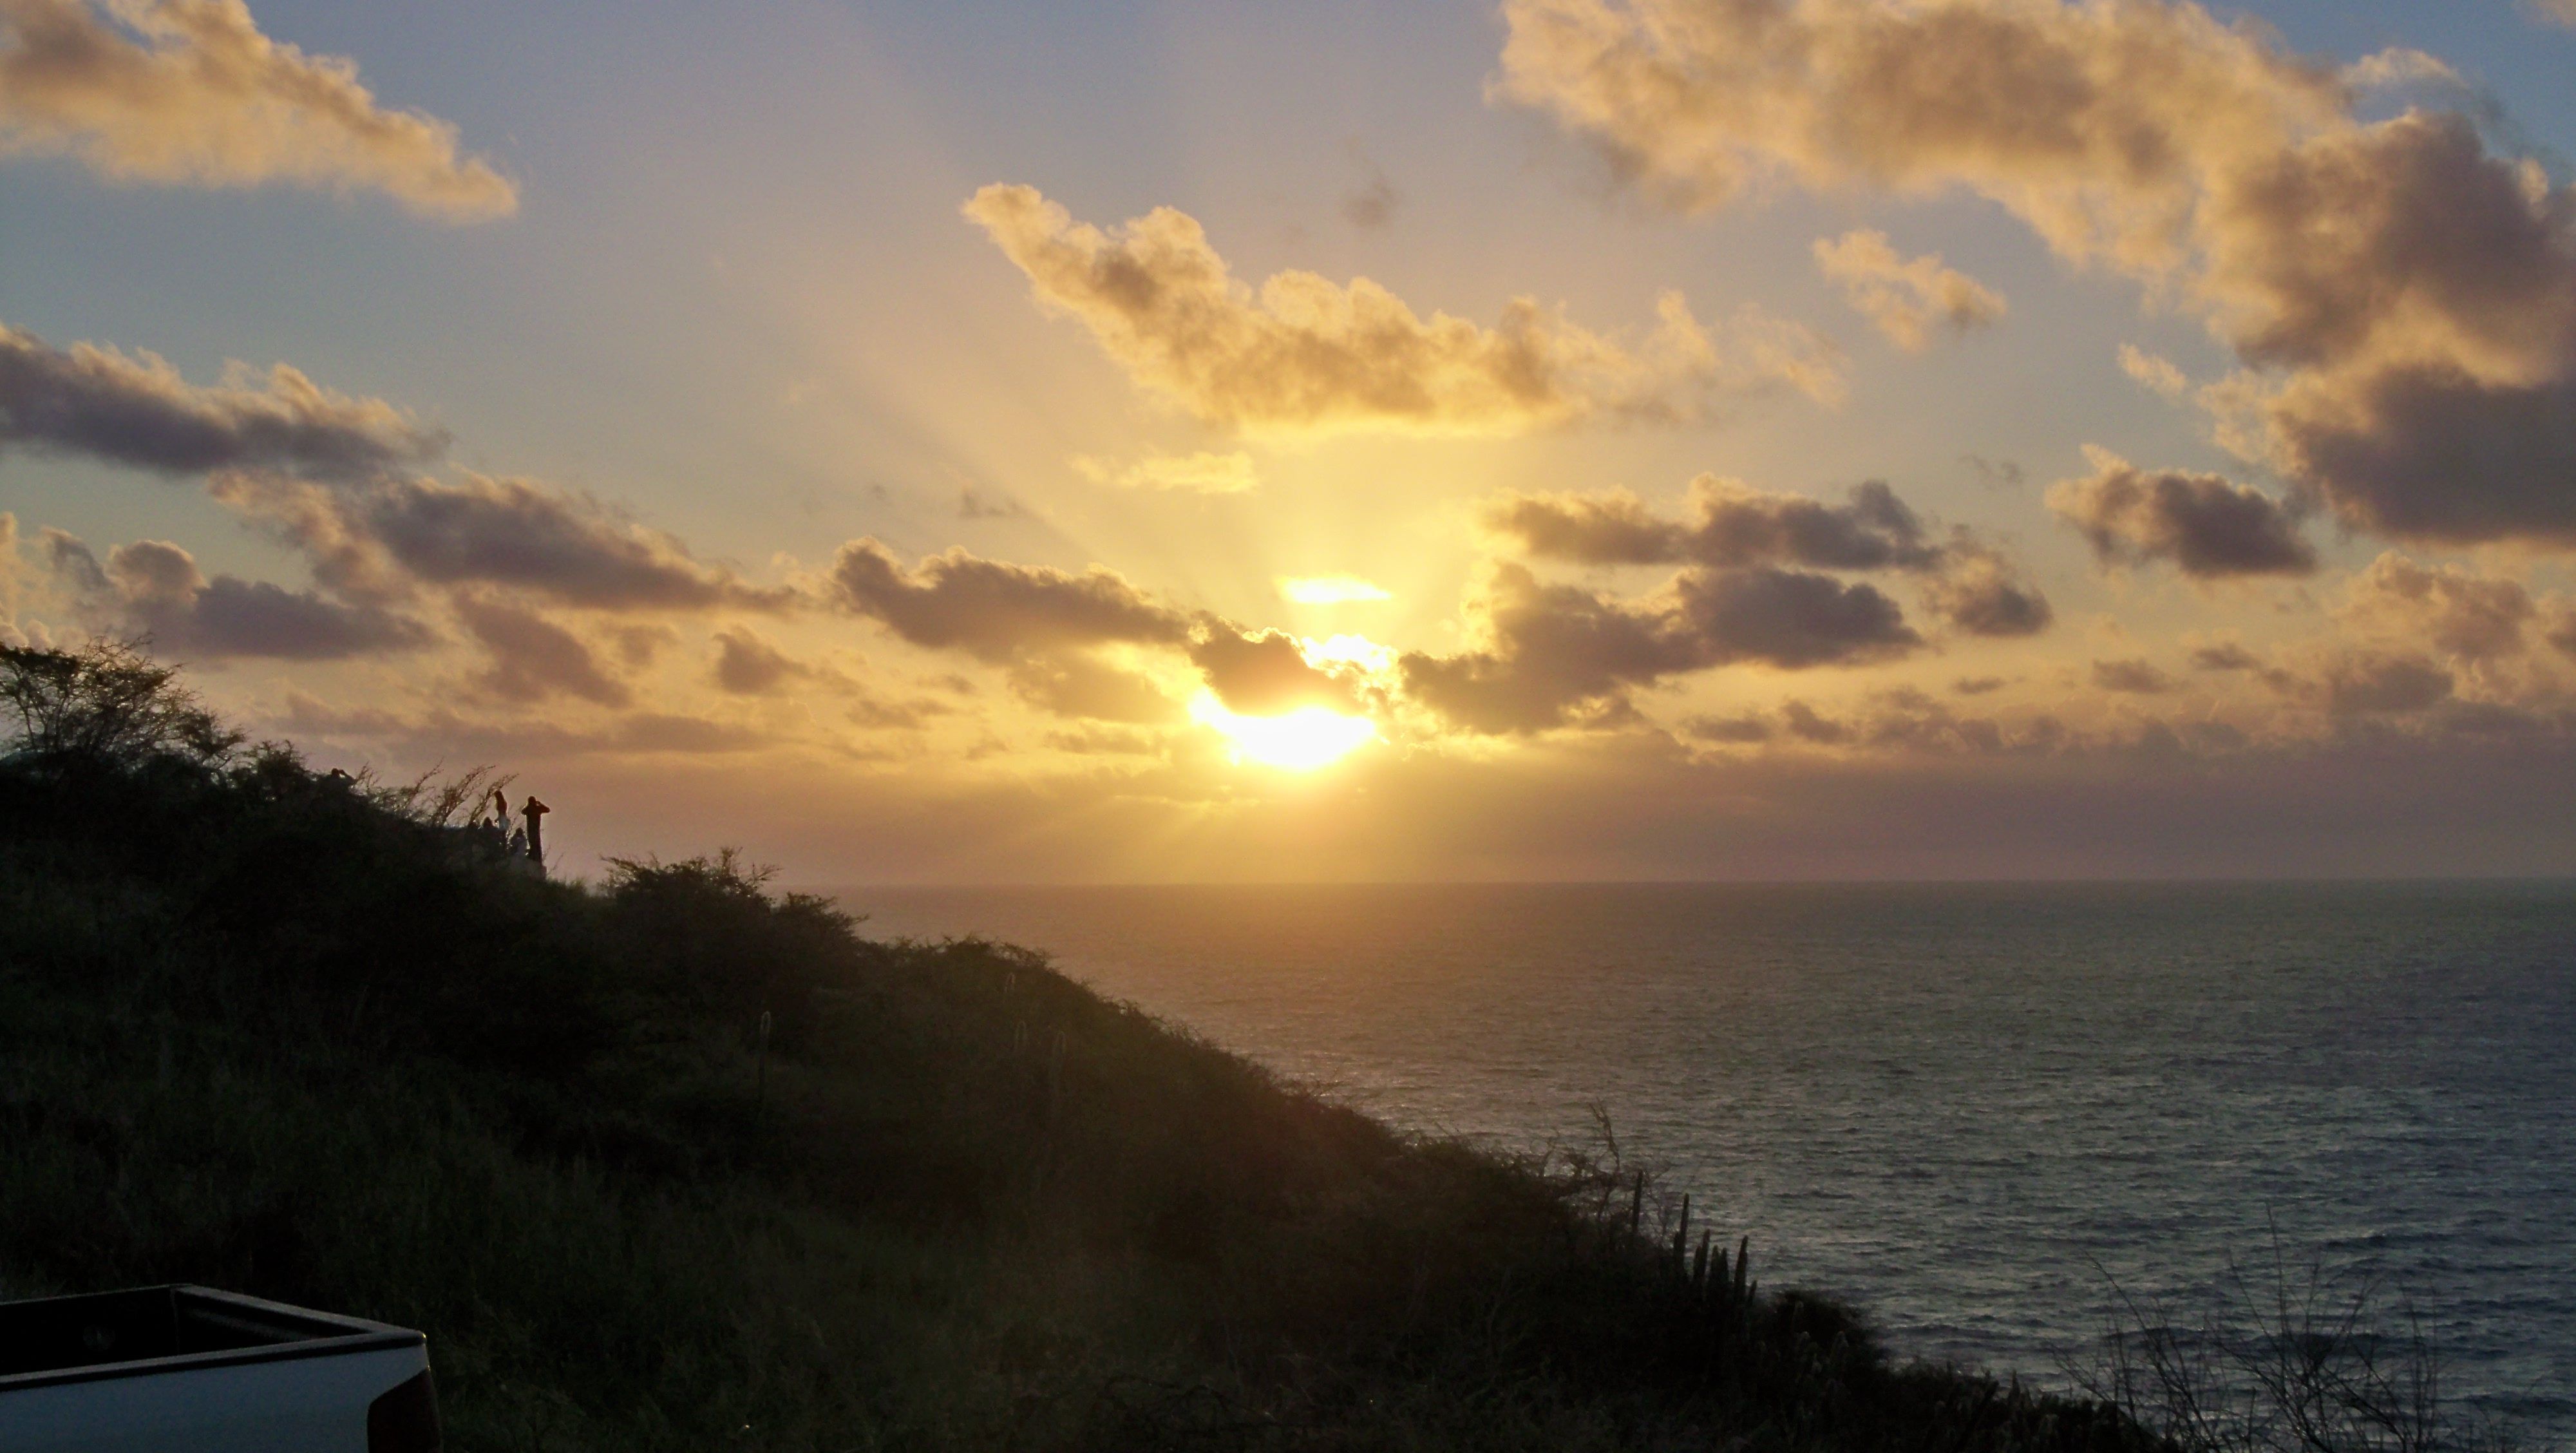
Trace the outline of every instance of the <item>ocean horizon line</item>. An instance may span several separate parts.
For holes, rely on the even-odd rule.
[[[1486,878],[1184,879],[1086,880],[938,880],[843,883],[808,879],[792,886],[798,891],[841,893],[880,891],[1063,891],[1070,890],[1406,888],[1820,888],[1843,887],[1934,888],[2161,887],[2576,886],[2576,874],[2534,874],[2226,876],[2177,874],[2173,875],[2022,877],[1936,877]]]

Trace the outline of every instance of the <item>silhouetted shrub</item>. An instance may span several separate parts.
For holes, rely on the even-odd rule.
[[[156,756],[173,756],[200,763],[218,763],[242,743],[243,735],[225,726],[194,694],[178,684],[178,668],[151,661],[136,642],[100,641],[79,652],[0,645],[0,700],[16,717],[11,753],[41,759],[84,758],[134,765]]]

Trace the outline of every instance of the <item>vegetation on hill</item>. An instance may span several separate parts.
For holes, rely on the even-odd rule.
[[[198,706],[166,667],[112,644],[77,653],[1,651],[0,924],[0,1297],[189,1280],[426,1329],[456,1449],[1343,1448],[2147,1449],[2157,1441],[2108,1406],[2033,1394],[1974,1374],[1893,1363],[1854,1314],[1817,1297],[1767,1291],[1611,1152],[1523,1161],[1399,1133],[1056,974],[1039,955],[989,942],[871,943],[831,901],[773,891],[736,857],[622,862],[597,886],[533,877],[454,823],[482,779],[397,787],[308,769],[288,747],[249,744]]]

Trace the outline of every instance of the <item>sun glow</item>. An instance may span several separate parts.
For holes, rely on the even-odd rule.
[[[1276,583],[1283,598],[1297,604],[1322,605],[1383,602],[1392,599],[1392,593],[1373,582],[1347,575],[1312,577],[1281,577]]]
[[[1377,736],[1375,724],[1366,718],[1347,715],[1319,706],[1308,706],[1277,716],[1246,716],[1229,711],[1212,693],[1202,692],[1190,705],[1193,719],[1226,737],[1235,757],[1290,771],[1312,771],[1338,760]]]

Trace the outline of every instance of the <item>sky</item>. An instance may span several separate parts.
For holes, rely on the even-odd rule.
[[[736,845],[804,883],[2546,875],[2576,862],[2576,5],[2567,0],[2082,0],[1506,0],[1495,3],[348,5],[218,0],[0,0],[0,644],[140,637],[253,734],[394,780],[488,763],[549,802],[548,840],[565,868]]]

